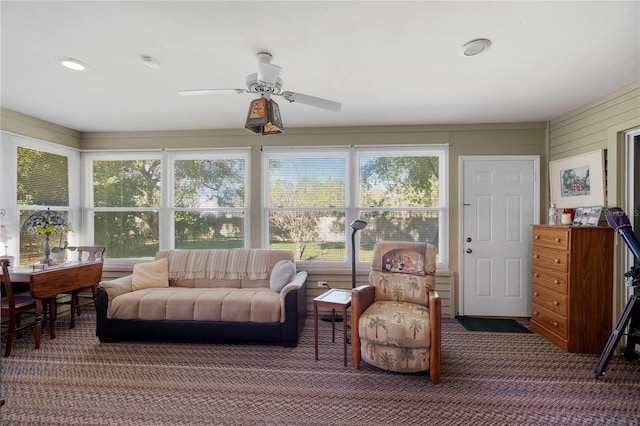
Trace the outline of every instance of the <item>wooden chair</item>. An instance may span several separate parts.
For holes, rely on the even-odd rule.
[[[81,313],[80,307],[93,304],[94,306],[97,299],[97,282],[71,293],[71,319],[70,328],[75,328],[75,318],[74,311],[78,317]],[[77,261],[94,261],[99,260],[104,263],[106,247],[102,246],[80,246],[77,248],[78,254]],[[80,303],[80,299],[88,299],[89,301],[85,303]],[[91,294],[87,293],[90,289]]]
[[[428,370],[432,384],[439,384],[441,369],[441,301],[435,289],[435,248],[432,244],[383,241],[378,241],[374,247],[372,267],[369,277],[369,285],[360,286],[352,290],[351,321],[352,360],[355,368],[359,368],[361,359],[374,366],[395,372],[410,373]]]
[[[40,342],[42,326],[42,304],[41,300],[33,298],[30,296],[14,295],[8,268],[8,259],[1,259],[2,269],[2,286],[7,297],[1,299],[1,317],[8,316],[8,330],[6,346],[4,354],[5,357],[9,356],[11,351],[12,345],[17,333],[21,330],[28,327],[35,326],[35,349],[40,348]],[[34,316],[34,321],[24,325],[20,323],[22,314],[29,312],[33,312]]]

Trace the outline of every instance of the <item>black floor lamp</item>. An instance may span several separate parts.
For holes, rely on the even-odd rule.
[[[367,222],[362,220],[355,220],[350,225],[353,230],[351,237],[352,257],[351,255],[352,263],[352,288],[355,288],[356,279],[356,275],[355,244],[355,235],[358,231],[363,229],[367,226]],[[328,315],[324,317],[323,316],[322,320],[327,322],[331,322],[331,317],[332,316]],[[341,315],[335,315],[335,321],[340,323],[343,319]]]
[[[351,238],[352,252],[352,288],[356,288],[356,260],[355,256],[356,252],[355,247],[355,236],[358,231],[363,229],[367,226],[367,222],[362,220],[355,220],[350,225],[353,230]]]

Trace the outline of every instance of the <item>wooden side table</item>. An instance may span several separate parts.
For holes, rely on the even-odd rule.
[[[313,299],[314,301],[314,330],[315,352],[315,359],[318,360],[318,307],[331,308],[332,342],[335,342],[335,310],[338,309],[342,310],[343,318],[343,345],[344,365],[347,366],[347,310],[351,305],[351,290],[337,289],[332,289]]]

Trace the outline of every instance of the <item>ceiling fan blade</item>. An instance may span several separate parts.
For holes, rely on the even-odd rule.
[[[230,92],[234,92],[238,94],[247,93],[247,89],[196,89],[194,90],[179,90],[178,93],[183,96],[205,95],[226,93]]]
[[[260,62],[258,65],[258,73],[257,77],[258,81],[259,81],[273,85],[277,82],[279,75],[281,71],[281,67],[276,65],[264,62]]]
[[[284,98],[290,102],[295,102],[336,112],[341,109],[341,103],[308,95],[287,91],[286,91],[281,94]]]

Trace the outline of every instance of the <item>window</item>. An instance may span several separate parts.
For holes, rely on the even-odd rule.
[[[94,244],[106,246],[106,255],[110,258],[152,258],[159,249],[159,241],[162,165],[160,153],[140,154],[118,155],[119,159],[93,160],[92,165],[90,195],[91,206]]]
[[[436,245],[439,264],[446,264],[447,214],[445,180],[446,146],[396,146],[392,148],[369,147],[316,149],[265,148],[264,165],[264,233],[265,247],[292,249],[299,261],[345,263],[351,258],[350,238],[353,232],[349,225],[356,219],[367,221],[367,227],[359,233],[360,244],[356,243],[356,259],[360,262],[371,262],[374,243],[379,240],[422,241]]]
[[[445,181],[440,179],[444,170],[444,151],[431,149],[398,149],[390,150],[361,149],[356,152],[358,163],[358,174],[357,185],[359,193],[355,216],[368,222],[368,226],[362,231],[360,261],[371,261],[374,242],[380,240],[415,241],[432,243],[437,249],[439,263],[443,263],[444,250],[440,245],[440,239],[445,230],[446,206],[442,195],[446,193],[441,187]]]
[[[225,156],[217,155],[215,160],[203,158],[193,158],[193,154],[189,155],[182,154],[175,158],[173,170],[174,183],[173,188],[175,223],[175,248],[221,248],[228,249],[245,247],[246,195],[246,158],[240,158],[236,155]]]
[[[297,260],[330,261],[345,261],[344,233],[347,214],[345,200],[346,193],[348,152],[311,151],[303,150],[303,154],[293,154],[289,152],[272,152],[267,155],[264,169],[266,173],[264,194],[267,196],[265,217],[268,223],[262,223],[267,231],[268,247],[275,249],[289,249],[293,251]]]
[[[40,262],[44,256],[45,238],[41,235],[30,235],[22,230],[22,224],[28,216],[37,211],[49,209],[58,211],[68,217],[74,230],[79,231],[78,178],[78,170],[69,165],[78,163],[79,153],[73,149],[2,131],[2,157],[3,173],[7,182],[0,195],[2,210],[2,232],[3,254],[9,254],[18,258],[18,262],[23,265]],[[50,247],[61,245],[69,239],[77,239],[77,232],[50,235]]]
[[[94,239],[94,244],[105,245],[108,258],[152,258],[158,250],[173,248],[243,248],[247,245],[245,232],[248,215],[246,198],[248,153],[235,150],[186,151],[175,150],[163,152],[155,151],[120,153],[89,153],[85,155],[89,177],[86,200],[86,212],[87,228]]]

